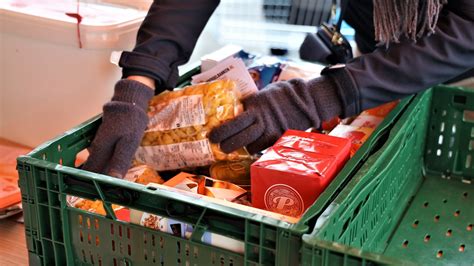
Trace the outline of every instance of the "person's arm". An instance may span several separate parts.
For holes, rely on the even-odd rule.
[[[139,30],[136,45],[132,52],[123,52],[119,65],[123,68],[123,78],[116,83],[113,97],[109,103],[104,104],[102,122],[89,148],[90,156],[83,166],[84,170],[107,174],[122,178],[131,164],[132,158],[142,138],[148,123],[147,109],[149,101],[155,93],[174,86],[178,76],[178,65],[185,63],[189,58],[200,34],[219,1],[199,0],[163,0],[153,2],[148,14]]]
[[[219,2],[218,0],[156,0],[152,4],[146,17],[139,29],[137,39],[136,45],[132,52],[123,52],[119,64],[123,69],[123,77],[138,76],[147,77],[154,81],[157,89],[157,93],[166,88],[171,88],[175,86],[178,76],[178,66],[188,61],[194,48],[198,38],[205,26],[209,18],[217,6]]]
[[[435,34],[421,38],[416,43],[410,42],[391,44],[388,50],[382,47],[369,54],[360,57],[347,64],[345,68],[327,71],[322,73],[333,78],[338,85],[339,94],[346,108],[343,113],[347,116],[354,115],[361,111],[383,103],[407,96],[448,80],[469,70],[474,67],[474,3],[470,0],[461,0],[459,1],[451,1],[440,16]]]

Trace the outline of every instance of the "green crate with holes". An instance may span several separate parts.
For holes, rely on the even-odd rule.
[[[169,191],[165,191],[99,174],[84,171],[75,165],[76,155],[88,147],[101,121],[100,116],[94,118],[54,139],[43,144],[27,155],[18,158],[19,185],[21,189],[29,260],[31,265],[233,265],[294,265],[301,264],[302,235],[309,232],[325,209],[363,165],[373,152],[383,144],[387,135],[414,98],[410,97],[400,102],[342,170],[297,223],[293,224],[200,199]],[[183,238],[119,220],[111,208],[111,203],[173,219],[193,226],[193,232],[189,238]],[[107,215],[103,216],[83,211],[69,206],[67,202],[68,196],[76,196],[89,199],[99,199],[103,201]],[[209,232],[239,241],[243,247],[240,251],[211,245],[203,239]],[[180,77],[180,87],[189,84],[190,77],[199,72],[199,67]]]
[[[312,232],[303,236],[302,257],[303,265],[363,265],[369,263],[429,265],[474,265],[474,90],[454,87],[439,86],[418,95],[393,128],[385,145],[371,157],[319,218]]]

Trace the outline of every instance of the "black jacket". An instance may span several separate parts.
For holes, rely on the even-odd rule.
[[[345,68],[338,71],[330,71],[324,74],[337,77],[336,82],[345,108],[344,115],[353,115],[365,109],[418,92],[429,87],[456,77],[474,68],[474,0],[449,0],[441,13],[435,34],[421,38],[416,43],[409,41],[390,45],[389,49],[375,47],[371,0],[350,0],[345,18],[356,31],[356,41],[361,51],[366,54],[348,63]],[[219,0],[155,0],[138,32],[136,48],[131,52],[123,52],[120,62],[124,77],[132,75],[142,75],[155,79],[158,91],[175,86],[178,75],[177,67],[188,61],[198,38],[209,18],[217,6]]]

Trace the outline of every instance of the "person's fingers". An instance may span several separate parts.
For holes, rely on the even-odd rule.
[[[131,164],[134,155],[139,145],[141,138],[137,138],[136,136],[131,135],[123,137],[116,143],[114,151],[109,164],[107,168],[107,174],[120,178],[124,177]]]
[[[114,149],[115,144],[115,140],[110,138],[101,125],[91,145],[88,149],[90,154],[85,163],[84,164],[83,169],[89,171],[99,173],[105,173],[105,168],[111,157]]]
[[[278,140],[280,136],[277,134],[269,134],[271,135],[264,136],[251,143],[247,145],[246,144],[247,151],[251,154],[253,154],[261,151],[271,146]]]
[[[253,124],[256,120],[255,116],[248,112],[244,112],[233,119],[224,123],[218,127],[212,130],[209,136],[210,141],[214,143],[218,143],[234,135]]]
[[[241,147],[245,146],[258,140],[260,136],[264,133],[264,128],[262,124],[258,123],[254,123],[236,134],[224,140],[220,143],[220,147],[223,152],[228,153],[236,150]]]

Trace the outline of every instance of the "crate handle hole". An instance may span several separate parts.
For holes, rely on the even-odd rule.
[[[431,238],[431,237],[428,233],[426,236],[425,234],[424,241],[425,242],[429,242]]]
[[[469,153],[466,157],[465,168],[468,169],[471,167],[472,159],[472,157]]]
[[[467,100],[466,96],[462,95],[454,95],[453,98],[453,102],[455,103],[462,104],[466,104],[466,100]]]
[[[443,251],[442,250],[438,250],[436,257],[438,258],[442,258],[443,255]]]
[[[76,154],[74,164],[75,167],[78,168],[86,161],[89,155],[89,153],[87,149],[84,149]]]
[[[99,221],[96,217],[94,220],[95,227],[94,225],[95,229],[95,230],[99,230]]]
[[[452,229],[448,229],[446,233],[447,238],[448,237],[452,236]]]
[[[465,248],[465,244],[461,244],[459,247],[459,252],[464,252]]]
[[[409,241],[408,240],[404,240],[406,241],[403,241],[402,246],[405,248],[409,247],[408,246]]]

